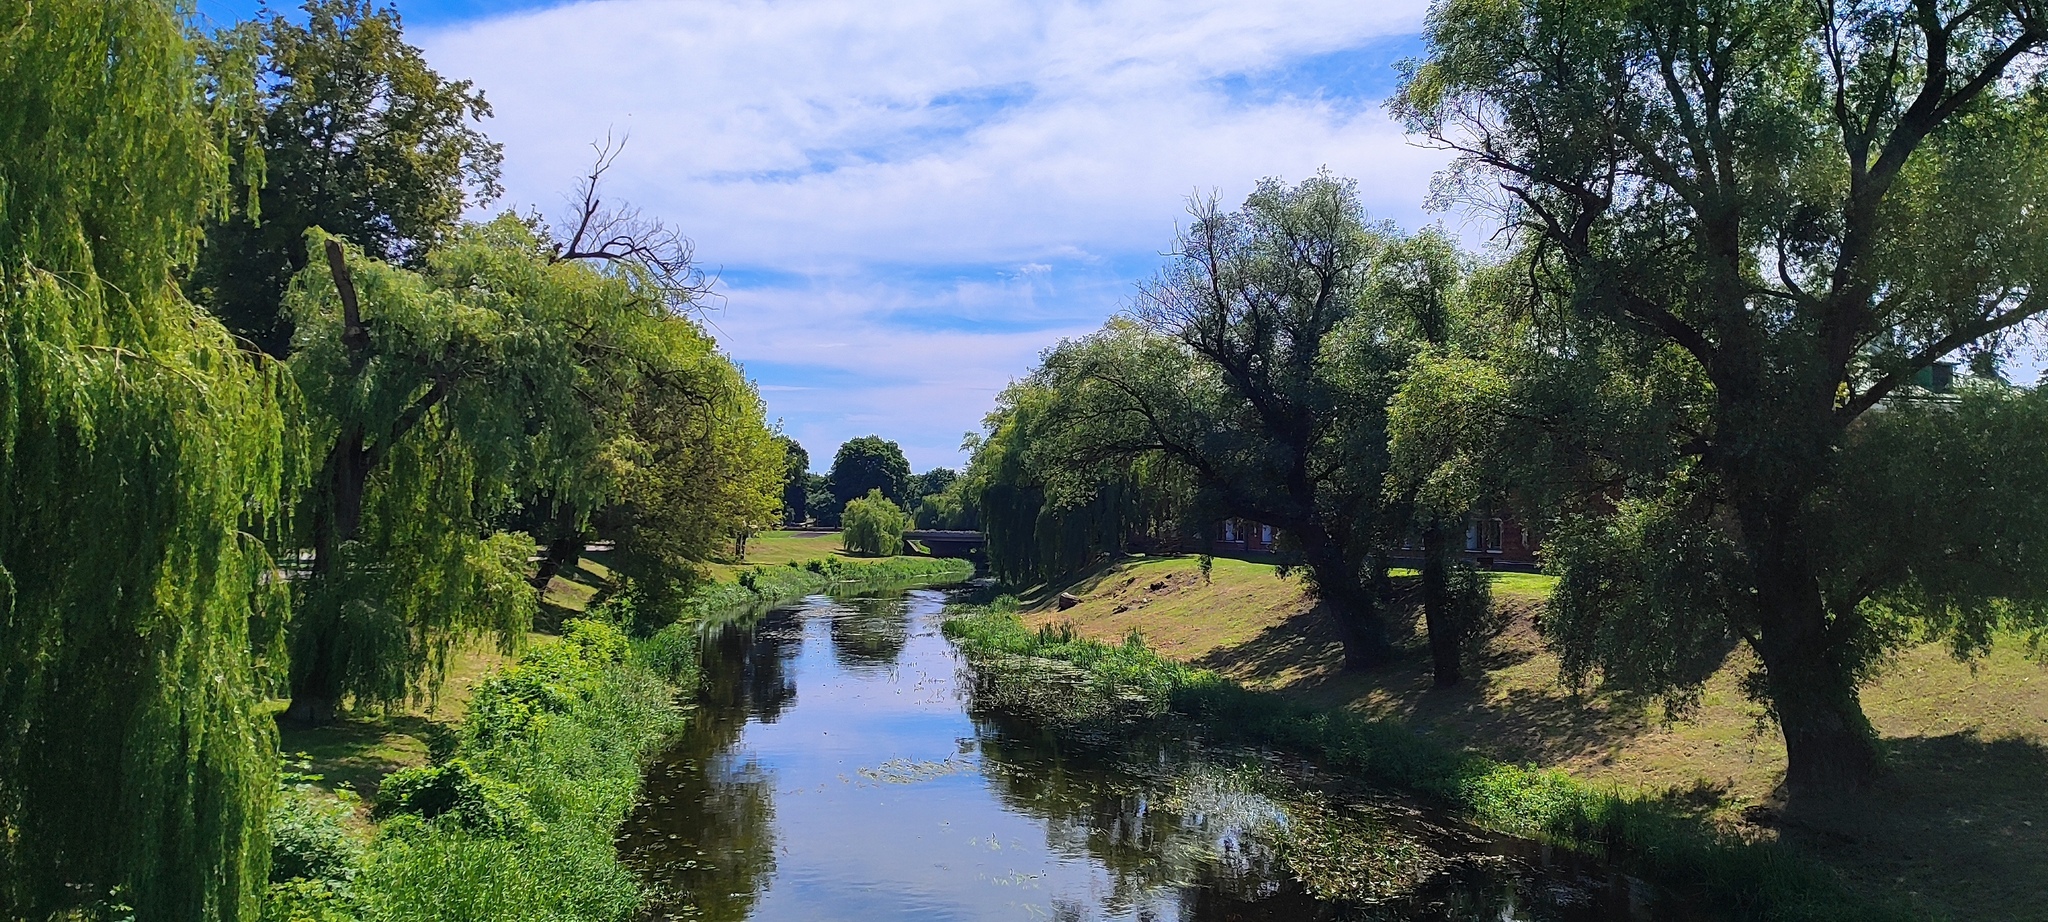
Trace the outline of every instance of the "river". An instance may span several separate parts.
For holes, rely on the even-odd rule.
[[[1053,737],[972,712],[957,653],[938,630],[946,593],[916,589],[808,599],[708,634],[691,728],[649,768],[639,803],[619,835],[620,854],[653,894],[647,919],[762,920],[1247,920],[1381,919],[1593,922],[1671,918],[1637,882],[1536,845],[1486,836],[1393,799],[1325,784],[1309,769],[1268,754],[1205,750],[1193,741],[1152,733],[1095,741]]]

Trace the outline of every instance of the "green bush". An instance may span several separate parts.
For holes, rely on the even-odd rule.
[[[351,878],[364,846],[346,825],[356,799],[346,790],[338,796],[325,793],[314,785],[321,777],[302,773],[310,764],[304,756],[288,762],[281,776],[281,790],[269,816],[272,843],[271,880],[279,884],[293,879],[344,882]]]
[[[842,515],[841,547],[849,553],[870,557],[896,556],[902,552],[904,533],[909,530],[910,518],[903,510],[875,488],[864,497],[848,501]]]
[[[485,682],[471,702],[454,756],[437,764],[393,773],[380,784],[378,813],[387,819],[345,882],[295,880],[273,886],[262,917],[268,922],[341,922],[352,919],[398,922],[553,920],[560,922],[625,922],[639,909],[640,893],[633,876],[618,862],[612,836],[636,798],[644,758],[682,726],[673,691],[628,641],[617,618],[570,620],[562,642],[538,646]]]
[[[515,785],[477,774],[464,759],[457,758],[440,765],[407,768],[388,774],[379,786],[378,813],[385,818],[405,813],[429,820],[445,817],[462,828],[481,835],[512,836],[532,829],[533,818],[522,791]]]

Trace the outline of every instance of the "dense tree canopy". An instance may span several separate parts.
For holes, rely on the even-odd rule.
[[[1727,0],[1699,4],[1452,0],[1431,13],[1428,57],[1410,73],[1397,106],[1412,127],[1460,153],[1443,194],[1500,211],[1522,249],[1523,301],[1539,311],[1520,370],[1523,418],[1552,420],[1543,439],[1576,486],[1557,489],[1559,524],[1545,550],[1564,578],[1544,627],[1574,673],[1682,696],[1734,641],[1748,645],[1763,664],[1752,685],[1785,732],[1794,792],[1858,783],[1872,776],[1878,757],[1856,691],[1899,631],[1897,617],[1970,645],[2000,624],[2038,624],[2046,586],[2023,554],[1993,554],[1995,529],[1975,538],[1932,526],[1844,532],[1875,514],[1928,524],[2005,495],[2003,483],[1965,473],[1983,442],[1962,427],[2025,429],[2030,398],[1967,394],[1955,412],[1894,407],[1921,369],[1960,352],[1997,352],[2007,335],[2048,311],[2039,283],[2048,271],[2048,73],[2040,66],[2048,9],[2022,3],[1796,4]],[[1863,445],[1896,443],[1895,426],[1956,440],[1955,451],[1925,455],[1929,469],[1908,471],[1864,452]]]
[[[1159,453],[1144,453],[1124,465],[1090,463],[1065,451],[1057,417],[1066,397],[1034,377],[1005,388],[985,422],[985,436],[970,440],[973,455],[967,470],[952,489],[919,511],[959,516],[957,527],[978,527],[985,535],[987,560],[992,576],[1006,585],[1027,586],[1073,573],[1106,555],[1123,551],[1136,539],[1163,548],[1174,548],[1192,532],[1197,541],[1204,523],[1193,506],[1193,482],[1185,467]]]
[[[784,451],[784,466],[782,496],[783,518],[785,522],[800,524],[807,518],[807,502],[810,483],[809,454],[796,440],[787,436],[777,436]]]
[[[265,822],[276,770],[274,731],[260,705],[284,602],[261,537],[275,533],[296,462],[287,420],[289,383],[275,366],[240,355],[225,330],[182,297],[174,273],[195,255],[201,221],[224,205],[228,162],[201,101],[194,59],[173,9],[149,0],[44,0],[0,6],[0,917],[39,919],[124,905],[140,920],[253,919],[270,858]]]
[[[1198,482],[1209,510],[1274,525],[1303,563],[1314,587],[1336,618],[1351,667],[1382,663],[1392,651],[1375,584],[1376,556],[1389,524],[1382,499],[1387,464],[1384,413],[1399,370],[1413,349],[1387,331],[1378,287],[1389,264],[1383,258],[1397,238],[1390,228],[1367,224],[1350,183],[1324,175],[1292,187],[1264,181],[1236,213],[1203,201],[1158,280],[1143,289],[1130,318],[1049,351],[1033,381],[1054,397],[1047,405],[1048,451],[1083,481],[1105,482],[1136,459],[1156,454],[1186,468]]]
[[[739,530],[764,527],[773,512],[781,467],[756,394],[691,321],[670,312],[665,291],[624,264],[561,260],[551,242],[527,223],[509,216],[466,229],[418,273],[355,257],[344,276],[324,260],[301,275],[292,299],[300,334],[292,365],[308,403],[324,458],[307,516],[315,571],[293,633],[294,717],[322,721],[345,694],[376,702],[398,699],[436,678],[449,645],[467,633],[490,632],[509,643],[525,631],[535,600],[523,584],[531,538],[501,530],[501,516],[536,492],[583,514],[612,502],[608,522],[621,544],[624,568],[656,590],[687,579],[690,563],[707,559]]]
[[[482,94],[465,81],[447,81],[428,67],[419,49],[404,42],[397,9],[367,0],[305,0],[303,24],[275,11],[216,36],[212,55],[259,61],[262,114],[247,142],[258,152],[238,168],[261,175],[260,192],[213,223],[187,289],[234,332],[281,358],[292,341],[291,317],[280,309],[290,278],[307,265],[304,234],[317,226],[381,261],[417,268],[431,249],[454,235],[465,208],[496,196],[501,149],[473,126],[491,114]]]
[[[840,507],[877,489],[893,503],[900,505],[905,502],[910,480],[910,468],[900,446],[895,442],[871,435],[852,439],[842,444],[836,453],[829,476],[831,494]]]

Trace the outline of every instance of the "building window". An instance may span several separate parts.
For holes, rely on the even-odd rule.
[[[1223,541],[1227,543],[1233,543],[1238,540],[1237,533],[1236,524],[1234,520],[1225,520],[1223,527]]]
[[[1500,552],[1503,547],[1503,522],[1500,518],[1483,519],[1479,524],[1481,548],[1489,552]]]
[[[1269,547],[1273,544],[1273,528],[1269,525],[1260,525],[1260,540],[1262,545]]]

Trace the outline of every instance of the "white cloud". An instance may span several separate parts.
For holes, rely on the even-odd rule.
[[[1269,70],[1419,29],[1424,4],[1315,0],[1287,4],[1200,2],[822,2],[612,0],[580,3],[418,34],[441,71],[477,81],[498,112],[488,130],[506,145],[508,204],[552,209],[590,160],[589,142],[610,132],[632,136],[609,190],[689,232],[707,266],[795,273],[801,283],[728,287],[725,310],[713,319],[739,359],[838,370],[879,348],[899,367],[929,362],[946,376],[917,384],[907,372],[827,394],[810,379],[772,380],[771,406],[798,430],[815,429],[814,456],[870,429],[953,433],[912,458],[920,466],[957,460],[957,432],[976,426],[993,390],[1018,373],[1058,334],[1095,325],[1129,290],[1129,280],[1109,274],[1167,246],[1188,194],[1216,189],[1230,202],[1264,175],[1301,179],[1323,165],[1357,178],[1368,209],[1411,225],[1425,220],[1420,201],[1443,155],[1411,146],[1375,103],[1348,91],[1249,100],[1229,95],[1219,78]],[[890,320],[951,311],[963,321],[923,330]],[[980,321],[998,322],[1001,333],[973,330]]]

